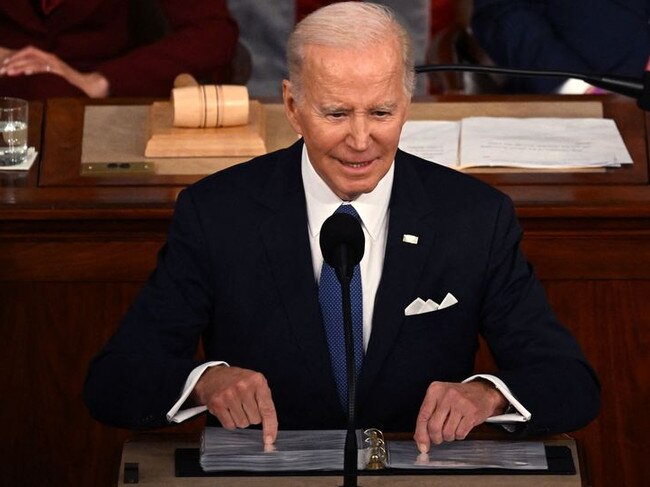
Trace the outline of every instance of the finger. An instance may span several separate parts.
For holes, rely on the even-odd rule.
[[[15,60],[13,58],[3,66],[3,67],[7,75],[17,75],[24,74],[28,75],[40,72],[45,72],[46,70],[47,64],[39,60],[35,60],[31,58]]]
[[[261,424],[261,416],[259,411],[257,402],[255,401],[254,397],[248,397],[242,402],[242,406],[243,410],[247,417],[250,424]]]
[[[250,424],[244,411],[242,406],[242,402],[239,393],[238,395],[234,389],[228,389],[213,398],[210,403],[211,410],[226,415],[227,411],[227,418],[233,423],[235,427],[242,428],[247,428]]]
[[[420,453],[427,453],[430,448],[430,437],[428,431],[428,423],[433,413],[435,406],[435,398],[428,394],[422,404],[416,420],[414,439]]]
[[[227,409],[209,409],[209,412],[218,419],[223,428],[229,430],[233,430],[237,427],[232,417]]]
[[[467,417],[463,417],[459,423],[456,429],[456,440],[464,440],[476,424]]]
[[[6,74],[10,76],[20,75],[27,74],[32,74],[33,70],[33,62],[30,60],[14,60],[13,58],[7,60],[7,62],[3,64],[2,68],[3,74]]]
[[[452,409],[446,419],[442,428],[442,437],[444,441],[448,442],[456,440],[456,435],[457,429],[463,417],[461,413],[456,409]]]
[[[247,380],[241,381],[237,384],[239,395],[241,399],[242,408],[247,417],[250,424],[258,424],[262,422],[262,418],[258,401],[258,391],[268,391],[268,386],[266,380],[262,374],[255,373]]]
[[[259,390],[257,394],[257,402],[261,416],[263,435],[263,441],[265,445],[273,444],[275,441],[277,436],[278,426],[277,414],[271,394],[270,389],[267,387]]]
[[[54,70],[57,64],[58,58],[38,49],[32,48],[26,48],[16,52],[12,55],[4,60],[4,67],[8,70],[19,72],[48,72]]]
[[[442,402],[437,405],[437,406],[427,424],[427,432],[432,442],[437,445],[441,444],[443,441],[443,436],[442,432],[444,424],[445,423],[450,412],[450,407],[446,403]]]
[[[238,428],[247,428],[251,424],[248,419],[248,417],[243,408],[241,400],[235,396],[232,400],[228,401],[228,411],[232,417],[235,424]]]
[[[26,46],[26,47],[16,50],[11,57],[16,59],[25,58],[41,58],[51,56],[51,54],[47,52],[32,46]]]

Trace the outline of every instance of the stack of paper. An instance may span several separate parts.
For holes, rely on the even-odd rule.
[[[269,447],[263,445],[261,431],[248,429],[229,431],[221,428],[207,427],[202,435],[200,464],[204,471],[301,471],[322,470],[341,470],[343,466],[343,455],[346,432],[342,430],[314,431],[279,431],[275,444]]]
[[[343,469],[343,456],[346,432],[342,430],[295,431],[279,430],[275,445],[263,447],[261,431],[248,429],[231,431],[214,427],[208,427],[204,430],[201,446],[200,463],[203,470],[208,472],[229,471],[269,472],[276,471],[339,471]],[[405,441],[390,441],[385,443],[385,467],[400,469],[444,469],[449,468],[468,469],[491,468],[531,470],[547,470],[548,466],[544,444],[540,442],[496,441],[459,441],[431,447],[429,454],[420,454],[413,440]],[[371,457],[372,445],[360,430],[357,435],[359,471],[366,469]]]
[[[473,167],[513,167],[533,169],[567,169],[605,167],[619,167],[624,164],[632,164],[632,159],[613,120],[593,118],[518,118],[496,117],[470,117],[458,122],[420,121],[410,121],[405,125],[400,142],[401,149],[429,160],[459,169]]]

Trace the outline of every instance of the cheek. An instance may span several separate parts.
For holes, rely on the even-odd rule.
[[[335,152],[337,147],[344,143],[345,139],[345,133],[336,127],[319,127],[304,134],[303,135],[307,143],[321,154],[329,154]]]
[[[380,143],[382,147],[391,148],[395,148],[398,146],[402,128],[402,124],[396,125],[391,124],[391,125],[379,128],[376,132],[376,140]]]

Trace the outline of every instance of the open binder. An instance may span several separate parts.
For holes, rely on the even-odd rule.
[[[385,441],[382,432],[373,428],[359,433],[359,453],[358,457],[359,475],[441,475],[458,474],[483,475],[487,474],[506,475],[520,474],[563,475],[572,475],[576,473],[570,449],[565,446],[546,446],[541,442],[469,440],[449,443],[432,447],[428,455],[420,455],[413,441]],[[201,443],[201,448],[177,449],[175,453],[175,471],[177,477],[234,476],[284,476],[325,475],[338,476],[342,474],[345,431],[280,431],[274,451],[264,451],[258,430],[247,430],[227,431],[220,428],[206,428]]]

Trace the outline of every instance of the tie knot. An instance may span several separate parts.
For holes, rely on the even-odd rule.
[[[355,209],[351,204],[342,204],[336,209],[335,213],[345,213],[354,217],[360,222],[361,220],[359,215]]]

